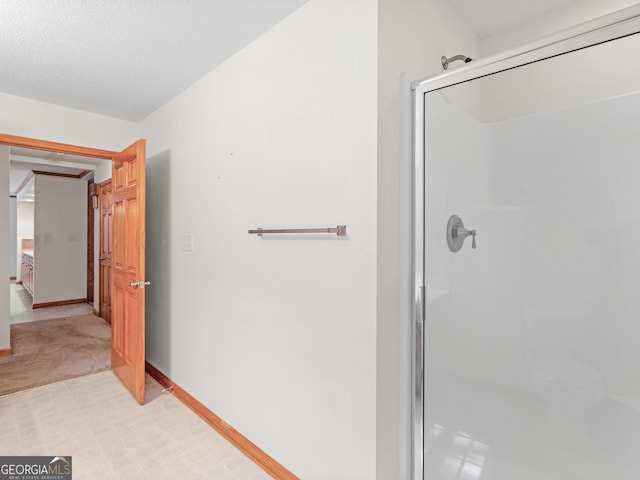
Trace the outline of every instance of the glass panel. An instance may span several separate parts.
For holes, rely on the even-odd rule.
[[[640,77],[633,52],[640,51],[640,38],[635,35],[425,95],[425,265],[427,292],[425,335],[425,480],[632,480],[640,477],[640,227]],[[459,216],[467,230],[476,230],[477,249],[459,225],[450,231],[452,243],[463,246],[455,253],[449,249],[446,228],[451,215]]]

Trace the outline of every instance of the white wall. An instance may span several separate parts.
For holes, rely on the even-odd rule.
[[[15,260],[17,255],[17,199],[14,197],[10,197],[9,229],[10,243],[9,253],[10,277],[15,277],[17,268]]]
[[[147,139],[150,177],[147,249],[151,286],[147,291],[147,359],[229,423],[296,474],[305,479],[375,479],[376,405],[376,288],[376,125],[377,3],[366,0],[312,0],[145,120],[141,131]],[[348,237],[323,236],[259,238],[246,233],[252,227],[333,226],[344,222],[348,227]],[[181,251],[184,234],[193,235],[194,252]],[[156,275],[170,271],[171,283]],[[167,305],[170,311],[159,315],[159,307]]]
[[[104,182],[112,177],[112,164],[111,160],[103,160],[98,164],[96,169],[94,173],[94,181],[97,185]],[[124,146],[118,149],[118,151],[123,149],[128,145],[124,145]]]
[[[9,134],[90,147],[119,151],[140,137],[139,124],[111,118],[25,98],[0,93],[0,132]],[[0,332],[9,330],[9,312],[7,307],[6,315],[0,309]],[[7,254],[0,254],[0,257],[9,255],[9,244],[3,246],[0,242],[0,253],[6,250]],[[10,164],[7,158],[7,169]]]
[[[10,317],[9,294],[10,259],[9,256],[10,246],[9,229],[6,229],[4,234],[0,236],[0,252],[4,252],[0,257],[0,272],[4,272],[0,277],[0,349],[5,349],[10,347]],[[6,193],[0,197],[0,225],[9,225],[9,198],[7,194],[9,190],[9,148],[5,146],[0,145],[0,190]]]
[[[506,72],[491,78],[476,81],[482,91],[482,120],[488,122],[557,109],[597,100],[605,96],[624,95],[636,91],[640,82],[640,70],[633,60],[640,47],[640,34],[597,45],[592,47]],[[523,90],[528,84],[527,95],[522,95]]]
[[[481,56],[486,56],[523,45],[559,31],[637,4],[636,0],[579,0],[568,4],[544,14],[483,38],[481,45]],[[612,69],[608,67],[602,69],[604,74]]]
[[[637,35],[616,41],[615,47],[608,43],[567,55],[556,57],[540,63],[501,74],[490,81],[481,81],[481,119],[487,123],[522,115],[562,108],[599,99],[604,95],[612,96],[626,94],[635,91],[640,80],[640,71],[633,60],[638,50],[639,39]],[[481,44],[482,55],[486,56],[520,46],[576,25],[637,4],[631,0],[613,0],[605,2],[598,0],[584,0],[566,5],[542,15],[483,38]],[[520,88],[524,85],[531,85],[530,95],[522,95]],[[601,65],[597,70],[592,68],[593,64]]]
[[[16,266],[17,280],[21,282],[21,270],[22,256],[21,239],[34,239],[34,201],[18,201],[16,208],[17,221],[16,222],[16,242],[17,246],[16,255],[14,258],[14,263]]]
[[[139,137],[139,124],[134,123],[25,98],[0,93],[0,132],[8,134],[95,148],[119,151],[125,148]]]
[[[410,287],[411,277],[411,217],[412,207],[411,106],[408,82],[442,71],[440,56],[463,53],[474,58],[479,54],[479,40],[463,22],[450,4],[443,0],[379,0],[378,133],[378,283],[377,320],[378,326],[377,377],[378,391],[377,478],[386,480],[409,478],[410,454],[410,357],[410,311],[413,294]],[[463,101],[477,104],[477,95],[473,92]]]
[[[35,237],[34,252],[34,303],[42,303],[86,298],[87,262],[86,258],[87,246],[87,181],[79,179],[41,175],[35,175],[35,190],[36,194],[34,220]]]

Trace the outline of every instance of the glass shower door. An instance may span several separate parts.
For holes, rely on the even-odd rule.
[[[640,48],[638,34],[425,94],[425,169],[424,266],[426,290],[424,336],[424,478],[428,480],[633,480],[640,478],[640,240],[640,70],[632,59]]]

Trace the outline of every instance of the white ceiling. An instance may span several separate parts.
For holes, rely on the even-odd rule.
[[[141,120],[298,8],[308,0],[94,0],[59,1],[45,0],[0,1],[0,92],[21,96],[132,121]],[[485,36],[578,0],[449,0],[468,23],[481,36]]]
[[[450,0],[456,9],[474,31],[481,37],[492,34],[516,25],[528,19],[533,18],[565,5],[578,2],[581,0]]]
[[[21,96],[132,121],[140,121],[303,4],[308,0],[82,0],[73,1],[30,0],[26,1],[0,1],[0,91]]]

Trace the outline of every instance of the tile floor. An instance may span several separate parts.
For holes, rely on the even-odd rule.
[[[10,323],[12,324],[71,316],[88,314],[93,312],[93,308],[90,304],[86,303],[44,308],[36,309],[32,309],[32,297],[22,285],[17,285],[14,280],[10,282]]]
[[[236,449],[172,395],[162,393],[160,385],[147,375],[147,403],[143,406],[138,405],[112,372],[108,371],[40,387],[0,397],[0,452],[4,455],[72,455],[73,478],[77,480],[88,479],[95,480],[172,479],[199,480],[263,480],[271,478]]]

